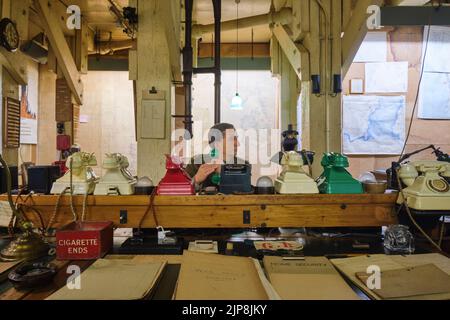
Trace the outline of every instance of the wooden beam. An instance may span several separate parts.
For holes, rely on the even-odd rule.
[[[281,76],[280,59],[281,59],[280,54],[280,49],[279,44],[275,36],[272,36],[270,44],[270,48],[271,66],[271,71],[273,76]]]
[[[51,46],[53,49],[56,57],[58,61],[58,65],[67,81],[75,100],[79,105],[83,105],[83,85],[81,79],[81,77],[74,60],[70,49],[65,39],[65,36],[60,26],[58,19],[52,12],[52,5],[46,0],[35,0],[35,4],[40,16]]]
[[[85,17],[82,17],[81,30],[76,30],[75,43],[75,58],[76,64],[78,69],[81,74],[87,74],[88,70],[88,52],[90,32]]]
[[[347,26],[350,21],[351,16],[352,12],[352,0],[342,0],[342,24],[341,29],[344,30],[345,30]]]
[[[67,26],[67,17],[69,16],[67,13],[67,8],[63,1],[55,0],[50,0],[46,1],[51,5],[52,10],[52,14],[56,17],[60,27],[66,37],[75,37],[76,33],[76,29],[69,29]],[[40,28],[44,31],[44,27],[43,22],[38,12],[36,4],[36,0],[32,0],[30,7],[30,21]],[[76,4],[73,0],[70,4]],[[76,1],[79,2],[79,0]]]
[[[169,49],[170,61],[171,68],[172,74],[172,80],[178,82],[182,81],[181,60],[180,35],[180,21],[181,5],[180,0],[162,1],[161,6],[161,13],[160,13],[163,17],[164,24],[164,28]]]
[[[365,37],[368,31],[367,24],[367,20],[369,16],[367,12],[368,7],[372,5],[382,6],[385,0],[358,0],[349,23],[348,24],[345,30],[343,39],[342,40],[342,78],[344,78],[348,71],[357,53],[359,48]]]
[[[2,0],[1,3],[1,14],[3,18],[6,17],[10,17],[11,11],[11,0]]]
[[[257,43],[253,44],[247,43],[239,43],[239,57],[255,57],[261,57],[266,58],[270,57],[270,43]],[[198,58],[210,58],[214,56],[214,44],[210,43],[200,43],[199,48]],[[223,43],[221,46],[221,57],[225,58],[228,57],[236,57],[237,53],[236,51],[237,47],[236,44],[230,43]]]
[[[24,62],[26,58],[23,54],[18,52],[14,53],[9,52],[4,48],[0,46],[0,64],[3,65],[10,74],[15,81],[20,85],[27,85],[28,81],[27,74]]]
[[[309,64],[301,61],[303,59],[308,59],[308,53],[303,45],[294,43],[286,29],[286,27],[278,24],[273,27],[273,32],[279,44],[299,78],[304,80],[309,78]]]
[[[290,29],[292,30],[292,39],[296,42],[303,40],[308,33],[310,29],[310,18],[309,14],[310,10],[310,1],[292,1],[292,21],[290,25]]]

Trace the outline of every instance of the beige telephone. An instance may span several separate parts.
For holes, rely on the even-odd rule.
[[[103,163],[103,168],[107,171],[97,184],[95,188],[94,195],[130,195],[134,194],[134,188],[137,181],[128,170],[129,162],[127,157],[118,153],[106,154]]]
[[[282,173],[275,182],[275,189],[277,193],[282,194],[318,194],[319,190],[316,182],[303,170],[303,166],[307,164],[303,159],[302,155],[295,151],[291,151],[287,152],[284,152],[281,162],[283,169]]]
[[[72,194],[77,195],[93,194],[98,178],[91,167],[97,165],[97,161],[94,154],[82,152],[77,152],[70,156],[66,161],[66,165],[69,169],[63,177],[54,182],[51,190],[51,194],[70,193],[70,188],[73,187]]]
[[[450,176],[450,163],[437,161],[415,161],[401,165],[399,172],[399,177],[403,183],[407,186],[399,195],[398,204],[404,203],[404,197],[409,208],[421,211],[450,211],[450,186],[449,182]]]

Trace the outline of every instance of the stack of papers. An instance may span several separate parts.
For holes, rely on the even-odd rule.
[[[438,300],[446,300],[450,299],[450,259],[440,254],[424,254],[420,255],[401,256],[393,255],[378,255],[364,256],[342,259],[334,259],[330,261],[350,280],[370,297],[377,300],[388,299],[398,299],[405,300],[412,299],[423,300],[427,299]],[[377,288],[376,283],[374,278],[375,274],[374,270],[378,270],[380,275],[379,287]]]

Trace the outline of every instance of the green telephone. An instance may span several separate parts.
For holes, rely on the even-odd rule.
[[[398,174],[401,181],[406,186],[400,194],[397,203],[402,204],[406,202],[409,208],[419,211],[450,211],[450,186],[449,182],[450,174],[450,163],[438,161],[415,161],[401,165]]]

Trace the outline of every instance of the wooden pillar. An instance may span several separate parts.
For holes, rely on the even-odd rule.
[[[327,104],[329,117],[328,118],[328,130],[327,134],[329,139],[327,151],[336,152],[342,152],[342,97],[341,93],[334,93],[333,88],[333,84],[338,84],[333,81],[333,75],[341,75],[341,84],[343,80],[341,64],[342,58],[341,40],[342,20],[342,5],[341,1],[337,1],[329,0],[328,4],[331,20],[330,47],[330,56],[331,64],[330,68],[331,72],[330,87],[329,93],[327,97]]]
[[[299,87],[300,80],[297,74],[292,67],[288,59],[283,52],[280,56],[281,62],[281,69],[280,67],[281,75],[280,79],[281,97],[281,112],[280,116],[281,120],[280,126],[282,131],[287,130],[288,125],[292,124],[294,128],[297,128],[298,121],[297,116],[297,108],[300,91],[300,85]]]
[[[38,135],[38,139],[40,142],[37,147],[37,159],[36,163],[39,165],[47,165],[57,160],[56,139],[57,132],[55,115],[56,111],[56,74],[50,70],[49,65],[40,65],[39,76],[39,108]]]
[[[172,18],[163,15],[164,10],[161,10],[162,2],[157,0],[137,0],[139,16],[139,30],[137,40],[137,51],[136,55],[137,71],[136,87],[137,113],[137,132],[138,176],[149,176],[157,184],[165,174],[165,154],[170,154],[171,140],[172,89],[171,76],[171,68],[169,52],[169,48],[165,34],[165,19]],[[159,93],[164,92],[166,101],[165,106],[165,125],[163,138],[150,138],[144,137],[142,129],[152,124],[146,122],[143,118],[144,114],[142,105],[143,97],[143,92],[151,90],[153,86]]]
[[[281,65],[281,95],[282,99],[281,112],[281,124],[283,129],[289,124],[296,125],[299,120],[297,116],[297,107],[299,94],[301,93],[301,125],[302,147],[316,152],[316,160],[313,166],[313,176],[319,176],[323,169],[320,164],[320,160],[324,152],[341,152],[341,94],[333,91],[333,75],[341,75],[341,64],[342,54],[341,45],[342,15],[342,1],[324,0],[320,1],[312,0],[305,0],[304,4],[295,6],[292,28],[298,28],[290,31],[291,39],[284,39],[283,45],[278,46],[282,49],[281,59],[281,64],[277,64],[272,53],[273,71],[277,70],[277,66]],[[287,49],[294,44],[299,48],[305,48],[302,51],[300,72],[296,72],[298,76],[295,80],[292,75],[293,70],[285,60],[291,53]],[[312,93],[312,87],[311,76],[320,76],[320,93]],[[272,48],[277,48],[274,42]]]
[[[312,0],[310,3],[310,9],[309,13],[310,17],[310,52],[311,76],[320,75],[321,84],[321,94],[312,94],[312,85],[303,84],[302,87],[310,90],[304,91],[303,95],[307,95],[310,97],[304,97],[305,104],[301,106],[308,118],[304,119],[307,123],[308,132],[302,133],[309,137],[309,145],[302,146],[317,153],[318,158],[326,149],[326,142],[327,138],[326,127],[326,94],[325,57],[325,23],[319,7],[316,1]],[[313,175],[317,177],[320,173],[320,161],[315,160],[313,167]],[[302,15],[308,14],[308,12],[302,12]]]

